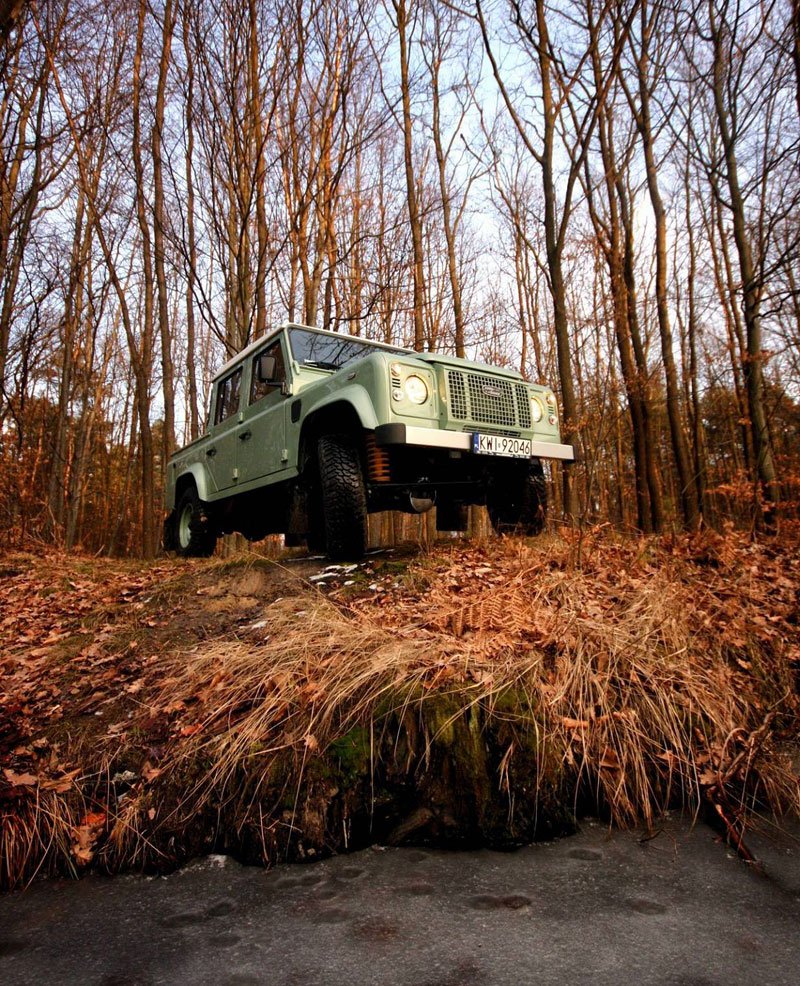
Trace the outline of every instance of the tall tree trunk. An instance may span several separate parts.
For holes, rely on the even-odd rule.
[[[250,121],[254,146],[255,164],[256,234],[255,337],[260,338],[265,334],[267,326],[266,293],[266,269],[269,240],[266,212],[265,191],[266,169],[262,111],[258,22],[259,5],[256,0],[248,0],[249,22],[249,60],[248,64]]]
[[[185,104],[186,150],[185,154],[187,237],[186,247],[188,258],[186,269],[186,350],[187,396],[191,440],[195,440],[200,434],[197,379],[195,361],[197,357],[195,318],[194,310],[197,272],[197,249],[195,225],[194,154],[194,58],[190,42],[190,4],[183,3],[183,40],[186,63],[186,91]]]
[[[745,351],[745,338],[737,292],[733,274],[727,237],[722,218],[721,207],[715,183],[711,182],[713,194],[711,204],[712,217],[706,222],[706,232],[713,265],[718,296],[724,313],[727,338],[727,347],[731,362],[731,370],[737,407],[742,453],[745,468],[752,474],[754,459],[752,444],[752,433],[749,425],[746,392],[743,380],[743,359]]]
[[[363,187],[362,186],[362,161],[363,149],[360,142],[356,145],[354,177],[354,189],[352,203],[352,216],[349,255],[350,259],[348,328],[350,333],[356,336],[361,336],[364,273],[362,251],[362,231],[361,220]]]
[[[450,195],[446,170],[447,163],[442,141],[441,128],[441,103],[439,87],[440,51],[438,45],[433,57],[431,68],[432,128],[439,183],[439,189],[442,206],[442,215],[447,250],[448,272],[452,297],[456,355],[463,358],[465,354],[465,333],[460,280],[456,252],[456,240],[451,208]],[[438,16],[434,3],[434,17]]]
[[[646,358],[639,335],[632,290],[634,278],[632,222],[627,215],[627,198],[614,147],[614,106],[606,94],[599,108],[597,129],[603,166],[603,181],[606,195],[607,221],[602,220],[596,207],[590,171],[586,165],[585,188],[590,215],[608,266],[616,337],[632,427],[637,503],[637,521],[639,529],[647,533],[660,528],[662,520],[660,484],[657,476],[653,440],[645,392],[647,381]],[[592,8],[588,7],[588,22],[592,40],[590,54],[595,86],[599,93],[602,86],[601,54],[598,27],[595,23]]]
[[[421,352],[425,346],[424,317],[425,307],[425,287],[423,241],[413,157],[413,128],[411,110],[409,57],[408,12],[406,0],[392,0],[396,16],[399,45],[404,157],[407,203],[413,255],[413,303],[414,349]]]
[[[564,440],[578,446],[579,436],[577,424],[579,415],[574,389],[563,265],[564,232],[568,213],[563,216],[560,228],[556,217],[557,195],[554,173],[554,146],[556,115],[552,89],[550,43],[546,19],[546,8],[544,0],[536,0],[536,9],[538,44],[537,51],[542,83],[543,118],[543,149],[540,163],[545,210],[544,220],[546,252],[554,317],[554,328],[563,414],[562,429]],[[577,523],[579,514],[577,489],[573,481],[572,470],[566,465],[562,472],[564,509],[567,522]]]
[[[689,173],[689,162],[687,156],[684,177],[685,212],[688,242],[687,298],[688,304],[688,318],[687,333],[688,337],[692,435],[692,450],[698,509],[701,518],[705,516],[705,459],[704,436],[698,374],[697,341],[698,333],[698,323],[696,306],[697,251],[694,226],[691,217],[691,199]]]
[[[147,0],[140,0],[136,44],[133,67],[132,102],[133,135],[132,150],[134,168],[136,213],[141,237],[144,295],[143,318],[140,337],[140,371],[136,374],[137,396],[140,419],[140,441],[142,488],[142,539],[144,556],[148,558],[155,556],[157,537],[155,519],[154,447],[150,417],[154,330],[154,285],[151,240],[146,208],[146,182],[142,158],[141,115],[142,64]]]
[[[0,303],[0,426],[5,416],[5,375],[16,294],[23,262],[43,184],[44,126],[47,109],[47,82],[50,70],[48,60],[43,61],[37,83],[22,100],[18,110],[13,98],[19,83],[19,50],[12,55],[7,52],[3,62],[3,93],[0,105],[0,131],[3,135],[16,133],[16,145],[0,156],[0,285],[2,292]],[[34,164],[27,188],[23,192],[19,186],[26,154],[31,142],[34,149]],[[38,97],[34,134],[29,133],[30,116]],[[21,34],[17,44],[22,45]]]
[[[475,10],[485,50],[505,105],[526,149],[540,167],[544,202],[545,249],[553,309],[558,371],[562,403],[562,433],[565,440],[572,443],[580,457],[581,438],[570,351],[570,340],[563,263],[566,234],[572,211],[573,190],[583,164],[584,151],[572,154],[577,148],[564,146],[572,161],[563,185],[560,217],[557,216],[559,194],[556,184],[555,136],[562,106],[554,100],[553,81],[561,82],[566,93],[572,86],[560,77],[554,64],[548,27],[546,0],[535,0],[534,9],[535,28],[527,23],[521,0],[510,0],[512,20],[520,32],[526,50],[534,50],[541,80],[541,141],[538,134],[532,139],[527,125],[515,108],[515,103],[504,83],[494,54],[480,0],[475,0]],[[565,519],[573,523],[579,520],[578,494],[571,467],[563,468],[563,504]],[[585,149],[596,122],[596,108],[603,100],[610,80],[605,80],[578,128],[577,140]]]
[[[795,71],[796,99],[798,114],[800,117],[800,0],[791,0],[792,4],[791,22],[792,26],[792,57]]]
[[[56,541],[63,544],[66,504],[66,493],[69,483],[69,447],[75,346],[78,324],[82,317],[84,289],[84,272],[86,231],[84,227],[85,195],[79,188],[75,215],[69,277],[65,299],[61,337],[62,353],[58,403],[53,441],[51,468],[48,493],[51,534]]]
[[[642,143],[647,187],[655,220],[656,274],[656,302],[663,364],[665,373],[667,409],[672,447],[677,469],[682,513],[685,525],[690,528],[696,527],[698,520],[698,497],[684,434],[680,404],[677,372],[675,364],[667,287],[668,270],[666,213],[659,187],[651,118],[650,38],[658,16],[658,8],[649,18],[647,0],[641,0],[639,51],[636,60],[639,101],[638,109],[631,99],[631,108]]]
[[[641,409],[641,418],[644,431],[645,469],[649,499],[650,523],[653,531],[658,532],[663,529],[664,515],[662,491],[657,458],[657,442],[652,410],[651,387],[646,353],[642,339],[638,318],[635,271],[635,254],[633,221],[628,203],[628,196],[622,176],[617,172],[615,186],[619,200],[619,214],[623,229],[623,273],[626,297],[625,308],[636,367],[636,382]]]
[[[713,7],[710,3],[710,21],[714,53],[713,74],[713,95],[716,118],[725,158],[728,196],[741,278],[741,286],[746,334],[746,351],[744,370],[756,471],[755,477],[760,485],[763,498],[768,503],[768,515],[777,503],[779,494],[763,394],[763,354],[760,305],[762,289],[756,278],[747,224],[745,203],[738,176],[738,164],[735,136],[731,129],[726,101],[726,66],[729,55],[723,36],[723,28],[716,23]]]
[[[154,264],[158,303],[158,312],[161,347],[162,385],[164,409],[164,422],[162,452],[164,469],[175,447],[175,392],[172,350],[172,336],[169,319],[169,304],[165,263],[165,235],[166,217],[162,155],[162,149],[165,113],[167,80],[171,56],[171,48],[175,19],[172,0],[165,0],[163,16],[162,44],[156,95],[154,125],[152,131],[153,186],[153,230]]]

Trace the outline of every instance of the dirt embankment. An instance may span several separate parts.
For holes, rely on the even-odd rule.
[[[534,541],[509,538],[477,545],[456,541],[426,553],[383,553],[356,567],[329,568],[314,560],[165,562],[152,566],[73,557],[18,555],[0,561],[0,883],[8,888],[44,872],[126,868],[166,869],[197,853],[226,850],[252,861],[303,858],[377,842],[508,846],[569,829],[580,810],[599,811],[615,823],[652,823],[666,807],[681,805],[707,810],[744,854],[746,821],[766,809],[799,810],[797,773],[800,565],[795,534],[758,544],[739,536],[621,540],[593,533]]]

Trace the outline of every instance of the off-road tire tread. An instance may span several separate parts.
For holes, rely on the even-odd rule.
[[[367,549],[368,521],[366,493],[359,452],[352,438],[346,435],[324,435],[318,441],[318,460],[327,554],[332,561],[355,560],[362,558]]]
[[[171,539],[178,554],[183,557],[210,557],[215,550],[218,534],[207,512],[206,506],[200,499],[195,488],[191,485],[183,494],[175,509],[173,531]],[[190,537],[189,544],[183,549],[180,544],[179,529],[180,517],[185,506],[189,501],[192,505],[192,518],[190,522]]]

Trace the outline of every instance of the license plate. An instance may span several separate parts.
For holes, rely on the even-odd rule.
[[[505,436],[489,435],[475,433],[472,437],[472,452],[479,454],[526,458],[531,457],[531,440]]]

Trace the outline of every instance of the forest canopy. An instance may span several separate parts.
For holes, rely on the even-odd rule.
[[[800,479],[800,4],[797,0],[289,0],[35,0],[2,5],[0,39],[0,540],[11,546],[27,539],[102,552],[152,555],[158,550],[163,466],[176,447],[201,434],[211,376],[230,356],[277,324],[289,320],[419,349],[432,349],[515,367],[558,391],[564,440],[575,444],[580,461],[553,476],[554,513],[579,522],[607,522],[648,532],[732,521],[751,527],[796,514]]]

